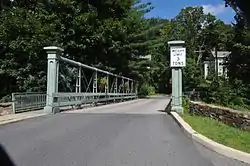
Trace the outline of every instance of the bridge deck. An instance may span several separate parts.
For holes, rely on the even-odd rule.
[[[180,129],[173,119],[167,115],[158,111],[163,109],[169,99],[162,97],[131,102],[127,105],[123,104],[115,104],[107,106],[82,110],[73,113],[69,112],[50,116],[46,116],[6,125],[0,126],[0,139],[1,143],[7,150],[17,165],[18,166],[69,166],[73,165],[82,166],[176,166],[234,166],[245,166],[245,165],[212,152],[199,145],[192,142]]]

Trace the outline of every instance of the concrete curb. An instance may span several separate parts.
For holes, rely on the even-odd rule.
[[[202,145],[211,150],[216,152],[229,158],[232,158],[248,164],[250,164],[250,154],[245,152],[240,151],[226,146],[218,143],[198,133],[194,130],[193,131],[192,127],[181,118],[178,113],[174,112],[170,112],[170,114],[178,124],[184,132],[188,137],[192,138],[192,140]]]
[[[11,123],[13,123],[21,121],[28,119],[34,118],[47,115],[48,114],[43,113],[45,114],[31,115],[26,115],[18,117],[9,118],[3,119],[5,120],[0,120],[0,126],[3,125]]]

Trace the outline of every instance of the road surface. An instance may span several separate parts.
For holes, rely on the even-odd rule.
[[[169,100],[165,97],[154,98],[130,102],[130,104],[114,104],[105,106],[58,114],[35,118],[16,123],[0,126],[0,141],[14,161],[17,166],[247,166],[247,165],[220,155],[192,142],[181,130],[171,117],[161,112]]]

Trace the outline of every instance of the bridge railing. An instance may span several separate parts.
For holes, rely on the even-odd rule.
[[[53,106],[56,107],[74,106],[77,105],[79,106],[93,103],[96,104],[104,102],[114,102],[124,100],[133,99],[137,98],[137,97],[136,93],[129,93],[125,94],[121,93],[107,93],[109,94],[103,93],[57,93],[53,94]],[[30,92],[26,93],[26,92],[22,93],[12,93],[12,107],[13,113],[18,113],[37,110],[40,110],[44,108],[46,104],[46,93]]]
[[[25,92],[23,93],[12,93],[12,109],[13,113],[19,113],[29,111],[42,109],[45,107],[46,103],[46,93],[44,92]]]
[[[135,93],[129,93],[125,94],[121,93],[57,93],[53,94],[53,106],[56,107],[72,106],[77,105],[84,105],[94,103],[108,102],[112,102],[124,100],[129,99],[134,99],[137,97]]]
[[[48,112],[52,112],[54,113],[60,109],[60,107],[71,106],[75,105],[79,106],[92,103],[111,102],[111,101],[115,102],[125,100],[137,98],[137,87],[135,81],[127,77],[121,75],[117,75],[113,73],[94,67],[63,57],[63,49],[57,47],[52,46],[43,48],[46,50],[48,59],[47,78],[47,92],[37,92],[15,93],[12,94],[12,105],[13,113],[18,113],[28,111],[43,109]]]
[[[70,56],[63,57],[64,50],[60,48],[53,46],[43,48],[47,51],[48,57],[47,94],[46,105],[43,109],[47,112],[55,113],[60,111],[60,107],[71,106],[77,106],[86,104],[95,103],[126,100],[129,99],[133,99],[137,97],[137,90],[135,81],[127,77],[120,75],[115,74],[111,72],[91,66],[67,58]]]

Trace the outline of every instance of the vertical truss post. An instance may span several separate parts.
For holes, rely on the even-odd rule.
[[[105,91],[106,105],[107,103],[107,99],[109,91],[109,76],[107,73],[106,78]]]
[[[57,72],[56,77],[56,92],[58,92],[59,80],[59,60],[58,58],[56,69],[56,74]],[[59,58],[60,56],[60,54],[63,54],[61,53],[59,53]]]
[[[93,84],[93,93],[97,93],[97,88],[98,84],[97,86],[98,82],[97,84],[98,79],[97,75],[97,71],[94,71],[94,75]]]
[[[78,74],[76,82],[76,93],[81,93],[81,76],[82,78],[81,73],[81,67],[79,67],[78,70]]]
[[[99,97],[96,96],[98,89],[98,75],[97,70],[94,71],[93,80],[93,87],[92,91],[93,89],[94,98],[93,99],[95,100],[94,104],[95,106],[97,102],[96,101]]]
[[[107,83],[106,84],[105,93],[109,93],[109,75],[107,73],[106,79]]]
[[[47,53],[48,64],[47,71],[47,91],[46,106],[44,107],[44,111],[50,113],[55,113],[59,112],[59,108],[58,107],[54,107],[53,102],[54,101],[53,94],[58,92],[58,85],[59,67],[59,59],[61,54],[64,50],[61,48],[53,46],[48,46],[50,47],[44,47],[44,51],[45,49]]]
[[[122,81],[120,87],[121,85],[121,92],[122,94],[121,93],[122,98],[121,101],[123,101],[124,95],[124,78],[122,76]]]
[[[131,86],[130,93],[134,93],[134,81],[132,79]]]
[[[129,87],[126,86],[129,86],[129,80],[127,80],[125,84],[126,84],[125,89],[125,90],[127,94],[128,92]]]
[[[128,93],[130,93],[130,84],[131,84],[130,80],[128,80]]]
[[[117,93],[118,85],[118,79],[116,75],[115,77],[115,82],[114,89],[114,93]]]
[[[122,93],[124,93],[124,78],[122,78]]]
[[[135,93],[138,98],[138,83],[136,83],[135,86]]]
[[[128,96],[129,92],[129,83],[130,83],[129,79],[127,79],[125,89],[126,93],[126,101],[128,98],[127,97],[130,97]]]
[[[118,97],[117,92],[118,94],[118,79],[116,75],[115,77],[114,88],[114,92],[112,92],[116,94],[114,95],[112,96]],[[117,99],[114,99],[114,103],[116,100]]]

